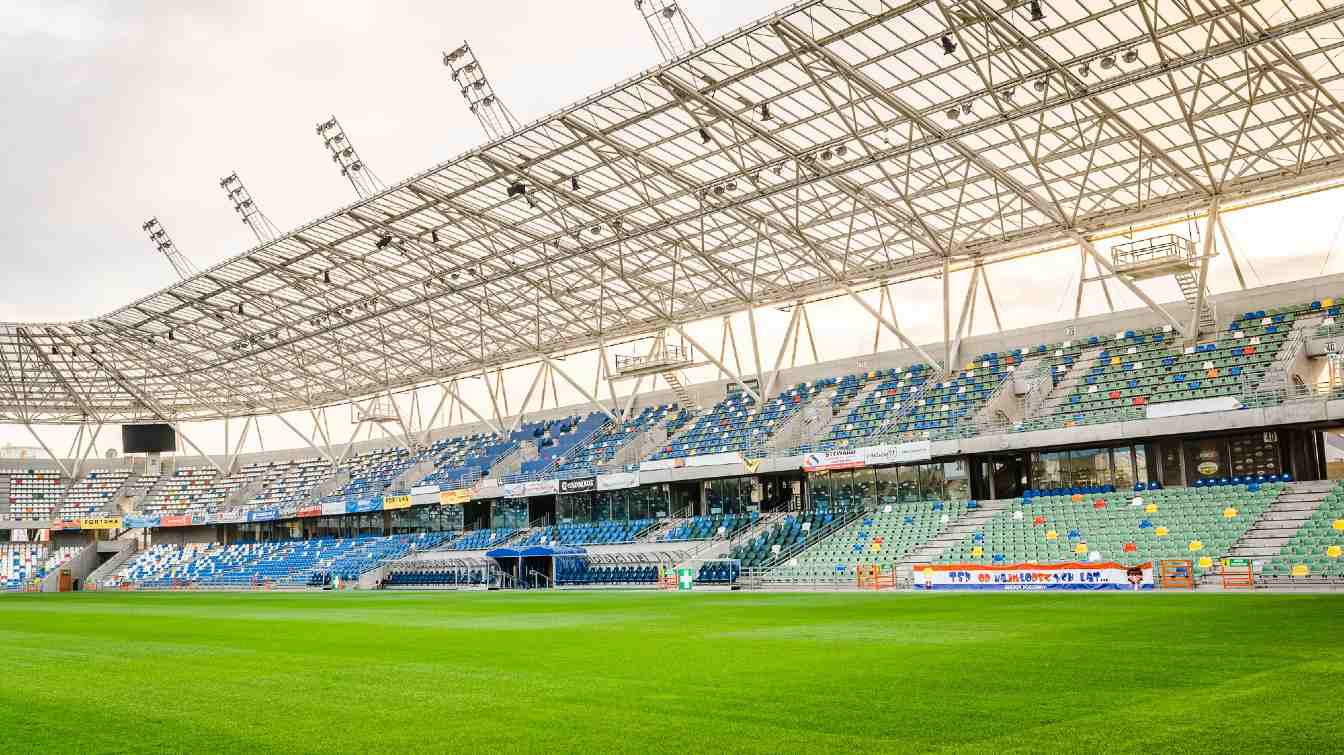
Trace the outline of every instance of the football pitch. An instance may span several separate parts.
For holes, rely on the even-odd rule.
[[[1336,748],[1344,654],[1344,595],[802,594],[551,593],[85,594],[0,596],[0,742],[6,752],[215,751],[346,751],[786,753],[820,751],[1317,752]]]

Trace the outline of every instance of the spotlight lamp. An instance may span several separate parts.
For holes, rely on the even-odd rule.
[[[835,153],[837,156],[842,158],[846,156],[848,152],[848,146],[844,144],[836,146]]]
[[[1030,20],[1034,22],[1040,22],[1045,19],[1045,15],[1040,0],[1032,0],[1028,5]]]
[[[1091,75],[1091,71],[1090,67],[1088,63],[1084,63],[1079,66],[1078,73],[1081,77],[1087,77]]]
[[[971,102],[964,102],[961,106],[963,116],[964,115],[972,115],[973,106]]]
[[[1116,63],[1114,56],[1107,55],[1100,58],[1100,67],[1104,70],[1109,70],[1115,67]]]
[[[957,47],[956,43],[949,34],[945,33],[940,37],[940,44],[945,55],[951,55],[956,51]]]
[[[1042,78],[1034,81],[1032,85],[1034,90],[1037,92],[1045,92],[1048,85],[1048,79]]]
[[[1136,49],[1130,49],[1125,51],[1122,56],[1124,63],[1131,65],[1139,61],[1139,54]]]
[[[951,107],[946,112],[946,117],[950,120],[958,120],[961,113],[960,109],[956,107]]]

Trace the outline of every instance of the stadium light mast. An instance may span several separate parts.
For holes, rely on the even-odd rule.
[[[317,135],[323,139],[324,147],[331,153],[332,159],[340,168],[341,174],[348,179],[360,198],[368,198],[382,190],[382,185],[377,177],[362,160],[344,132],[337,119],[333,116],[328,120],[315,126]]]
[[[492,140],[500,139],[515,133],[519,127],[519,123],[510,111],[497,96],[469,44],[465,42],[454,51],[442,53],[443,64],[452,71],[452,76],[469,108]]]
[[[234,172],[220,180],[220,186],[226,193],[243,222],[252,230],[258,241],[264,243],[274,240],[278,235],[278,230],[265,214],[256,205],[237,173]]]
[[[705,41],[698,29],[674,0],[635,0],[635,6],[641,13],[657,46],[665,61],[670,62],[703,45]]]
[[[150,239],[156,246],[157,250],[166,257],[181,279],[185,280],[197,274],[197,271],[175,245],[160,222],[154,217],[144,223],[141,228],[148,233]]]

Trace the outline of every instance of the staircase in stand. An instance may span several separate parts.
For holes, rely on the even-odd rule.
[[[1238,540],[1231,546],[1226,555],[1230,557],[1248,558],[1253,560],[1269,558],[1278,554],[1284,545],[1290,542],[1304,523],[1311,519],[1328,493],[1339,484],[1334,481],[1307,481],[1288,483],[1276,499]],[[1216,585],[1221,581],[1217,574],[1211,572],[1200,578],[1199,585]]]
[[[977,501],[977,508],[951,521],[939,532],[924,545],[910,553],[896,564],[897,581],[910,582],[916,568],[925,564],[936,562],[948,548],[962,542],[968,535],[981,528],[998,512],[1006,509],[1013,499],[989,500]]]
[[[676,371],[669,370],[659,373],[677,398],[679,405],[695,413],[699,412],[701,408],[693,395],[682,382]]]
[[[1197,273],[1192,269],[1182,269],[1174,274],[1187,305],[1193,310],[1198,302],[1199,290],[1199,283]],[[1201,333],[1214,333],[1217,328],[1217,319],[1215,307],[1207,294],[1204,299],[1204,304],[1199,317],[1199,328]]]
[[[1062,377],[1039,405],[1035,407],[1028,407],[1028,418],[1037,418],[1054,414],[1069,396],[1074,388],[1081,382],[1097,361],[1098,356],[1103,349],[1099,347],[1093,347],[1082,352],[1072,366],[1064,372]]]

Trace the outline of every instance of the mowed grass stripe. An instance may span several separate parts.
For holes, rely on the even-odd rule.
[[[1321,721],[1331,720],[1344,653],[1338,646],[1344,595],[1064,595],[678,594],[569,592],[552,594],[124,594],[17,595],[0,597],[0,728],[11,751],[211,751],[366,752],[399,750],[668,752],[1170,750],[1239,751],[1318,748]]]

